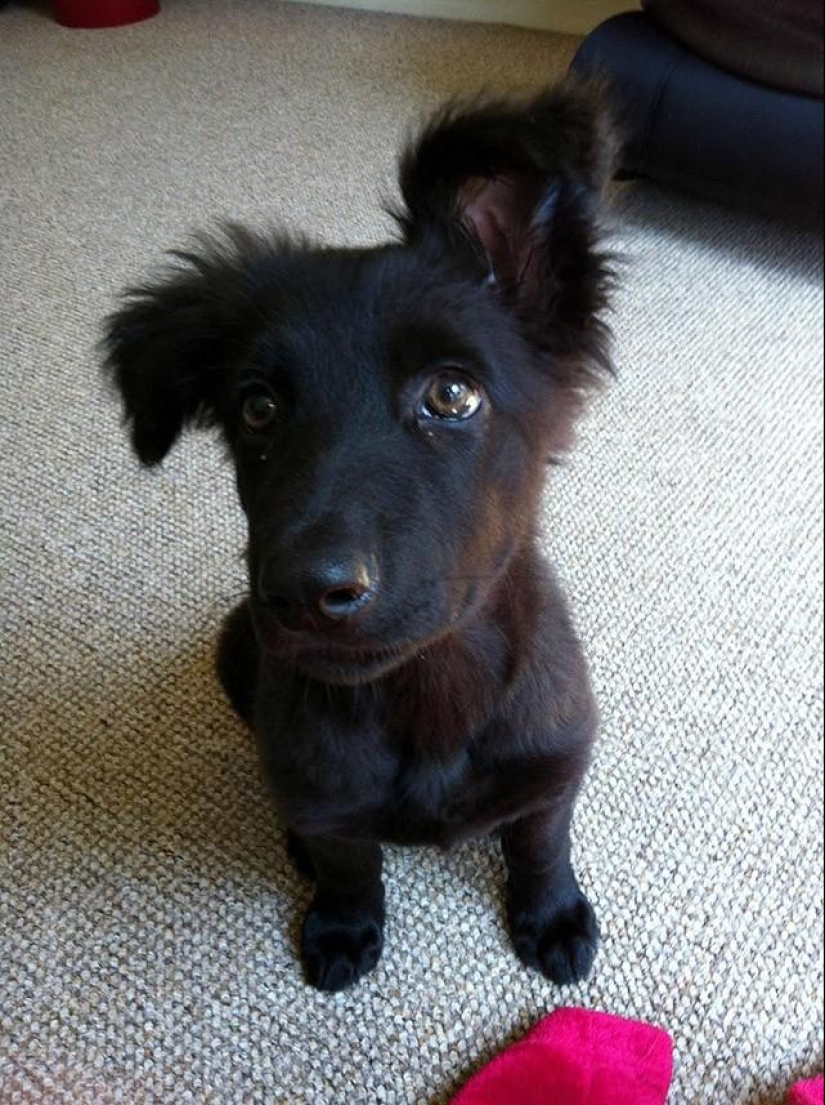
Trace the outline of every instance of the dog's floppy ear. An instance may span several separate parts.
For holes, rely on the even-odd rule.
[[[602,88],[568,79],[526,103],[483,101],[449,106],[435,118],[402,159],[400,180],[405,209],[397,217],[410,244],[438,235],[450,250],[474,261],[480,280],[488,279],[542,349],[556,356],[556,372],[569,374],[569,383],[584,384],[590,367],[609,367],[607,329],[602,318],[611,284],[610,260],[601,249],[600,211],[606,187],[613,174],[617,146],[607,112]]]
[[[123,306],[106,320],[102,344],[106,371],[119,393],[135,452],[146,466],[161,462],[187,424],[209,424],[217,419],[220,389],[228,366],[244,334],[249,333],[249,314],[259,311],[255,297],[265,280],[265,269],[276,264],[278,246],[235,226],[227,227],[224,236],[200,236],[194,250],[172,252],[172,262],[156,281],[126,291]]]

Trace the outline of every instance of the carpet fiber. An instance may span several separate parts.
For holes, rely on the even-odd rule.
[[[393,194],[393,156],[409,126],[449,93],[536,85],[565,71],[576,41],[532,32],[382,17],[258,0],[165,0],[160,18],[118,31],[61,30],[42,8],[12,4],[0,10],[0,372],[0,606],[2,657],[0,672],[0,1102],[5,1103],[285,1105],[441,1105],[476,1068],[559,1004],[577,1004],[666,1026],[677,1038],[673,1104],[778,1105],[792,1080],[816,1073],[822,1062],[822,261],[819,241],[785,228],[647,189],[625,188],[616,197],[616,243],[628,259],[615,317],[619,377],[584,422],[578,452],[550,480],[543,533],[574,601],[604,716],[599,754],[576,819],[577,864],[599,911],[606,940],[591,983],[564,994],[518,966],[503,929],[501,857],[485,843],[450,854],[389,850],[387,947],[380,969],[356,991],[330,999],[304,988],[296,961],[297,924],[309,891],[291,871],[247,735],[221,699],[210,660],[219,620],[243,590],[243,527],[230,476],[211,437],[189,438],[158,473],[142,473],[126,450],[115,407],[99,382],[94,342],[118,289],[215,215],[300,227],[334,242],[373,243],[388,232],[379,200]]]

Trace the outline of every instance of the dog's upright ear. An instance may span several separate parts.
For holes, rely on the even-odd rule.
[[[547,355],[547,365],[562,383],[578,388],[596,380],[600,369],[610,369],[609,334],[604,317],[612,284],[611,257],[602,249],[602,210],[606,189],[615,169],[617,142],[606,105],[605,91],[597,84],[584,84],[569,78],[526,103],[483,101],[451,105],[437,116],[401,160],[400,180],[405,209],[396,215],[409,244],[434,238],[475,265],[478,278],[495,286],[502,301],[515,313],[531,340]]]
[[[102,345],[106,372],[119,393],[135,453],[147,467],[161,462],[185,427],[191,423],[209,424],[217,419],[220,392],[228,367],[250,329],[250,317],[261,310],[255,299],[265,282],[265,271],[276,263],[278,246],[235,226],[229,226],[223,235],[200,237],[192,251],[173,251],[170,265],[155,281],[127,290],[122,307],[105,321]]]

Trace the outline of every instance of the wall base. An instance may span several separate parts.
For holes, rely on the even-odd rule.
[[[623,11],[639,9],[640,4],[634,0],[300,0],[308,3],[430,17],[505,23],[578,35],[585,34],[609,17]]]

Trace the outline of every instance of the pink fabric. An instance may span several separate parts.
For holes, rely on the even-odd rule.
[[[562,1010],[552,1015],[538,1025],[526,1039],[509,1049],[471,1081],[454,1101],[453,1105],[619,1105],[664,1105],[673,1074],[673,1049],[670,1037],[662,1030],[609,1015],[578,1010]]]
[[[791,1092],[788,1105],[825,1105],[825,1079],[819,1079],[798,1084]]]

